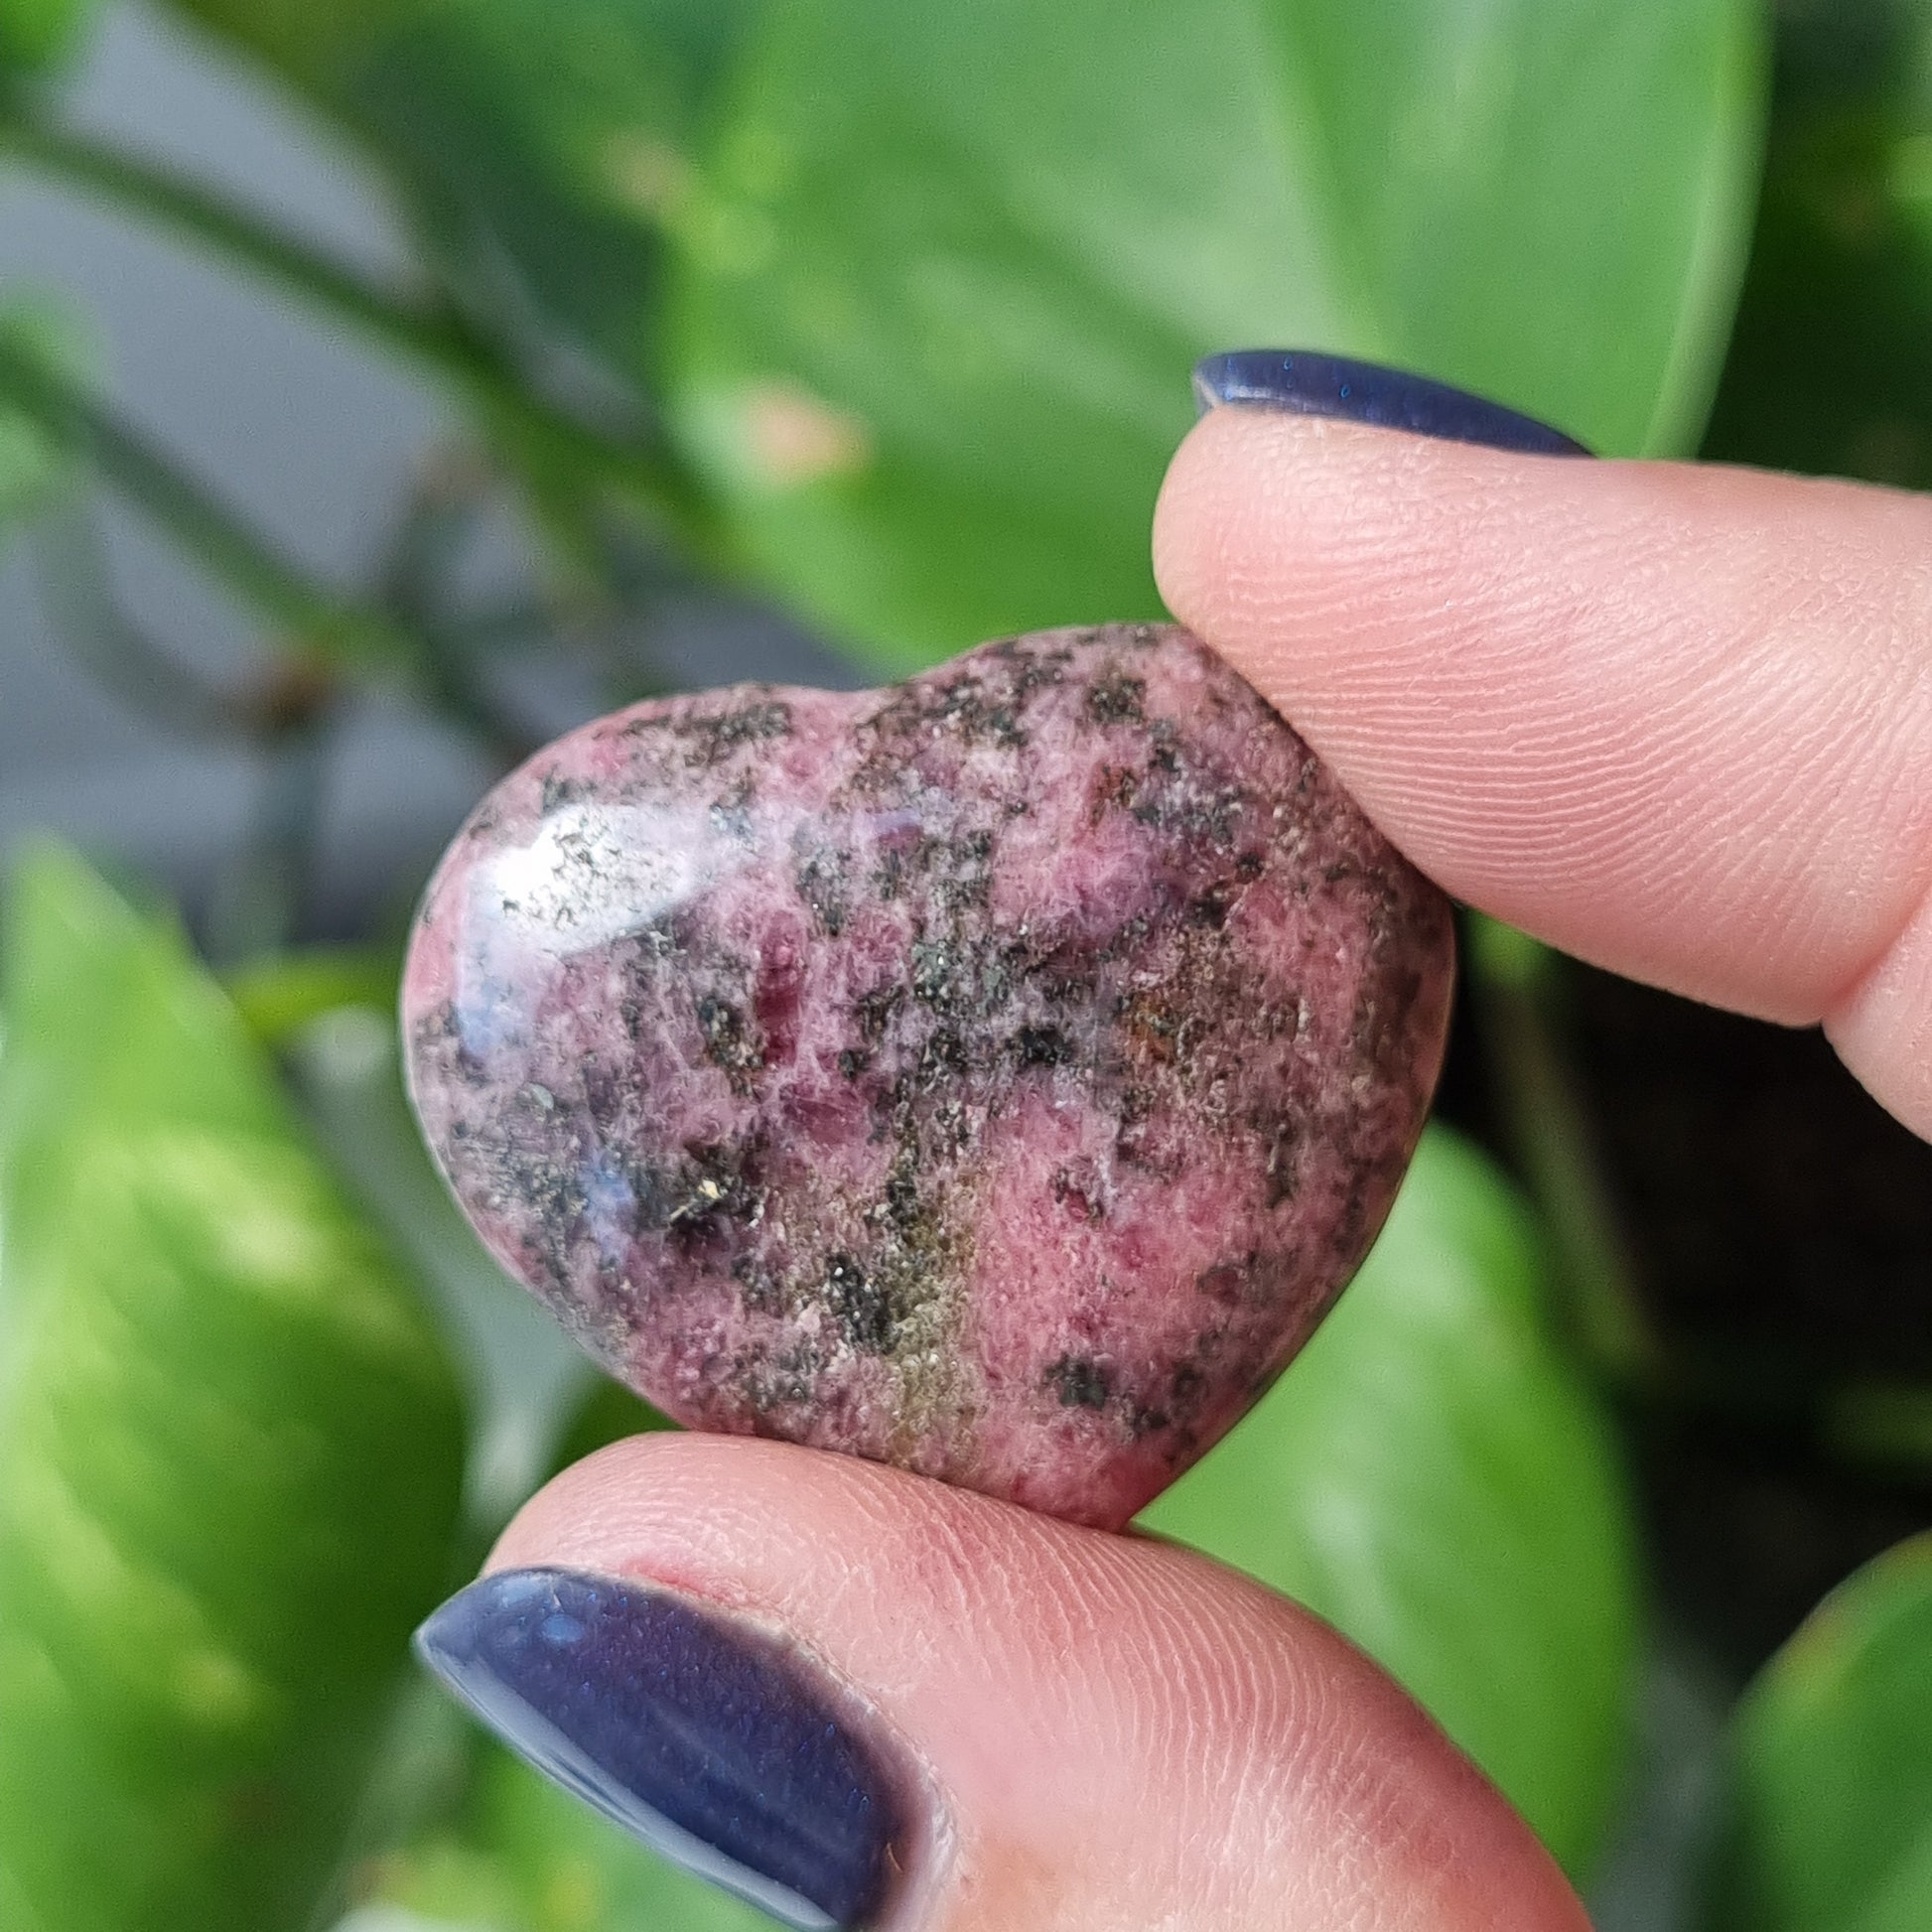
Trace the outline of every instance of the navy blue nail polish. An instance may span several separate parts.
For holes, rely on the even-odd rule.
[[[1453,387],[1403,371],[1348,358],[1299,350],[1242,350],[1208,356],[1195,366],[1192,385],[1203,411],[1228,403],[1329,417],[1526,454],[1587,456],[1587,449],[1544,423]]]
[[[888,1901],[904,1839],[906,1811],[887,1767],[855,1736],[841,1695],[783,1643],[662,1590],[583,1573],[534,1569],[496,1574],[469,1587],[436,1611],[416,1634],[417,1653],[503,1740],[551,1777],[664,1855],[795,1927],[820,1932],[868,1924]]]

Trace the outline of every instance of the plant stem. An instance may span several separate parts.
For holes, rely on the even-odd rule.
[[[616,442],[545,401],[452,311],[417,304],[296,240],[259,217],[161,164],[40,121],[0,115],[0,153],[106,200],[216,252],[344,321],[428,373],[463,391],[475,406],[547,462],[584,472],[628,497],[695,553],[710,558],[717,548],[696,483],[667,449]]]
[[[382,607],[404,622],[422,626],[442,610],[445,586],[472,540],[492,481],[489,474],[458,448],[434,450],[418,462],[412,486],[374,577],[374,593]]]
[[[1529,936],[1472,913],[1465,956],[1504,1123],[1525,1179],[1544,1216],[1578,1339],[1596,1364],[1627,1391],[1655,1390],[1665,1377],[1664,1355],[1635,1290],[1636,1271],[1618,1220],[1610,1183],[1565,1042],[1555,980],[1563,961]]]
[[[333,733],[326,712],[286,728],[263,743],[256,805],[248,832],[220,883],[210,914],[209,955],[219,964],[232,965],[276,952],[290,940],[308,895],[313,873],[322,796]]]
[[[303,650],[353,671],[396,670],[420,678],[426,663],[422,642],[385,616],[356,605],[317,583],[151,442],[50,363],[0,333],[0,398],[34,420],[55,441],[93,463],[104,479],[179,540],[214,575],[288,633]]]
[[[99,197],[244,265],[316,306],[329,310],[413,360],[454,368],[466,351],[438,320],[366,279],[359,272],[306,246],[165,165],[43,122],[0,116],[0,154]]]
[[[74,493],[46,511],[30,528],[27,540],[37,568],[43,609],[73,659],[141,717],[193,738],[232,735],[246,728],[227,692],[181,663],[122,610],[114,595],[91,500]]]
[[[437,705],[481,739],[506,769],[520,762],[537,747],[534,737],[496,701],[457,626],[444,613],[445,582],[475,529],[484,481],[460,456],[448,453],[424,466],[377,576],[375,592],[381,607],[425,641],[425,676]]]

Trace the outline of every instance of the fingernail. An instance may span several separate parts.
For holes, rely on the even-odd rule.
[[[1217,406],[1237,405],[1328,417],[1526,454],[1588,456],[1586,447],[1540,421],[1453,387],[1403,371],[1348,358],[1306,351],[1256,349],[1207,356],[1194,367],[1192,384],[1203,413]]]
[[[786,1644],[669,1591],[570,1570],[530,1569],[486,1577],[443,1604],[416,1633],[418,1655],[503,1741],[552,1778],[672,1861],[798,1928],[819,1932],[867,1925],[888,1902],[903,1846],[906,1811],[895,1778],[855,1732],[851,1701]]]

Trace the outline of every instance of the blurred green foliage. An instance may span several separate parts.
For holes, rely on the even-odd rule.
[[[674,1427],[663,1415],[622,1386],[600,1377],[567,1423],[559,1440],[555,1457],[556,1467],[566,1467],[611,1445],[636,1435]]]
[[[1412,366],[1535,411],[1609,452],[1683,447],[1701,417],[1738,268],[1755,152],[1758,51],[1749,7],[1693,0],[1624,5],[1360,5],[1358,0],[1212,0],[1122,15],[1104,0],[906,7],[890,0],[773,9],[754,44],[701,171],[675,212],[679,270],[667,340],[666,395],[688,449],[723,496],[744,551],[786,597],[896,673],[1004,631],[1110,616],[1158,616],[1145,539],[1161,475],[1193,410],[1177,371],[1228,344],[1311,342]]]
[[[1826,1599],[1746,1694],[1732,1728],[1728,1833],[1713,1883],[1714,1923],[1720,1932],[1915,1932],[1932,1923],[1932,1534],[1900,1546],[1860,1572]]]
[[[481,328],[511,336],[526,335],[539,315],[641,378],[652,339],[652,306],[661,276],[660,207],[689,161],[711,90],[761,0],[367,0],[323,7],[301,0],[180,0],[188,11],[263,58],[378,152],[414,207],[425,245]]]
[[[674,1868],[492,1743],[480,1752],[462,1811],[449,1825],[378,1863],[368,1875],[369,1900],[437,1924],[491,1927],[493,1932],[613,1932],[619,1927],[682,1932],[767,1932],[772,1921],[761,1912]]]
[[[5,1046],[0,1071],[0,1921],[20,1932],[245,1932],[307,1924],[331,1881],[396,1689],[406,1634],[450,1581],[466,1432],[445,1350],[404,1270],[310,1149],[269,1066],[170,924],[140,916],[70,855],[49,848],[22,863],[8,902]]]
[[[1729,456],[1932,483],[1932,9],[1918,0],[1784,5],[1774,23],[1752,0],[171,0],[212,46],[274,77],[365,164],[401,212],[414,260],[391,287],[66,121],[57,65],[91,11],[74,0],[0,0],[0,142],[9,156],[269,281],[446,386],[463,455],[408,510],[372,587],[312,583],[212,487],[129,429],[42,304],[0,306],[0,529],[24,529],[88,464],[259,614],[262,664],[243,688],[191,692],[127,622],[106,623],[125,678],[257,752],[269,826],[237,861],[247,885],[300,859],[305,772],[345,689],[399,683],[502,761],[526,748],[492,687],[496,629],[454,605],[444,568],[468,521],[510,492],[549,548],[529,647],[570,650],[589,613],[755,585],[870,665],[903,671],[997,630],[1154,613],[1147,512],[1190,410],[1187,365],[1214,348],[1292,343],[1401,362],[1550,418],[1609,454],[1690,451]],[[352,1850],[357,1897],[497,1932],[741,1931],[751,1916],[690,1886],[490,1747],[400,1814],[352,1821],[410,1623],[559,1442],[570,1457],[661,1418],[542,1357],[408,1139],[382,1030],[394,945],[299,954],[271,918],[220,994],[168,922],[132,910],[71,858],[32,861],[11,901],[0,1080],[0,1903],[7,1932],[301,1932],[327,1909]],[[1556,1313],[1602,1233],[1545,1188],[1553,1242],[1480,1154],[1434,1132],[1362,1277],[1277,1391],[1149,1520],[1309,1600],[1404,1680],[1583,1875],[1600,1851],[1625,1760],[1642,1618],[1637,1539],[1607,1404]],[[1738,1725],[1722,1929],[1886,1932],[1925,1922],[1923,1688],[1932,1678],[1922,1551],[1851,1585],[1753,1692]],[[1549,1115],[1550,1173],[1583,1173],[1568,1116]],[[634,694],[650,665],[597,660],[614,696]],[[452,1360],[480,1397],[465,1440]]]
[[[0,80],[9,81],[34,72],[70,51],[91,11],[91,0],[10,0],[0,12]]]
[[[48,507],[74,473],[71,451],[33,416],[0,403],[0,542],[6,539]],[[32,296],[0,305],[0,336],[17,353],[54,366],[69,365],[81,360],[73,318],[58,306]]]
[[[1932,361],[1924,350],[1932,332],[1932,11],[1919,0],[1817,0],[1789,8],[1775,73],[1775,100],[1755,238],[1731,346],[1706,441],[1706,453],[1717,459],[1860,477],[1920,487],[1932,484]]]

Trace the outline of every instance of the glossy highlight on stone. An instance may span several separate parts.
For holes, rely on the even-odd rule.
[[[428,890],[404,981],[410,1091],[433,1150],[483,1238],[612,1372],[688,1426],[781,1438],[887,1460],[1083,1523],[1120,1527],[1234,1424],[1305,1341],[1380,1227],[1419,1133],[1441,1060],[1452,972],[1449,906],[1373,828],[1280,716],[1201,644],[1174,627],[1117,625],[1044,632],[986,645],[895,688],[856,694],[752,686],[648,702],[585,727],[540,753],[492,792],[459,836]]]

